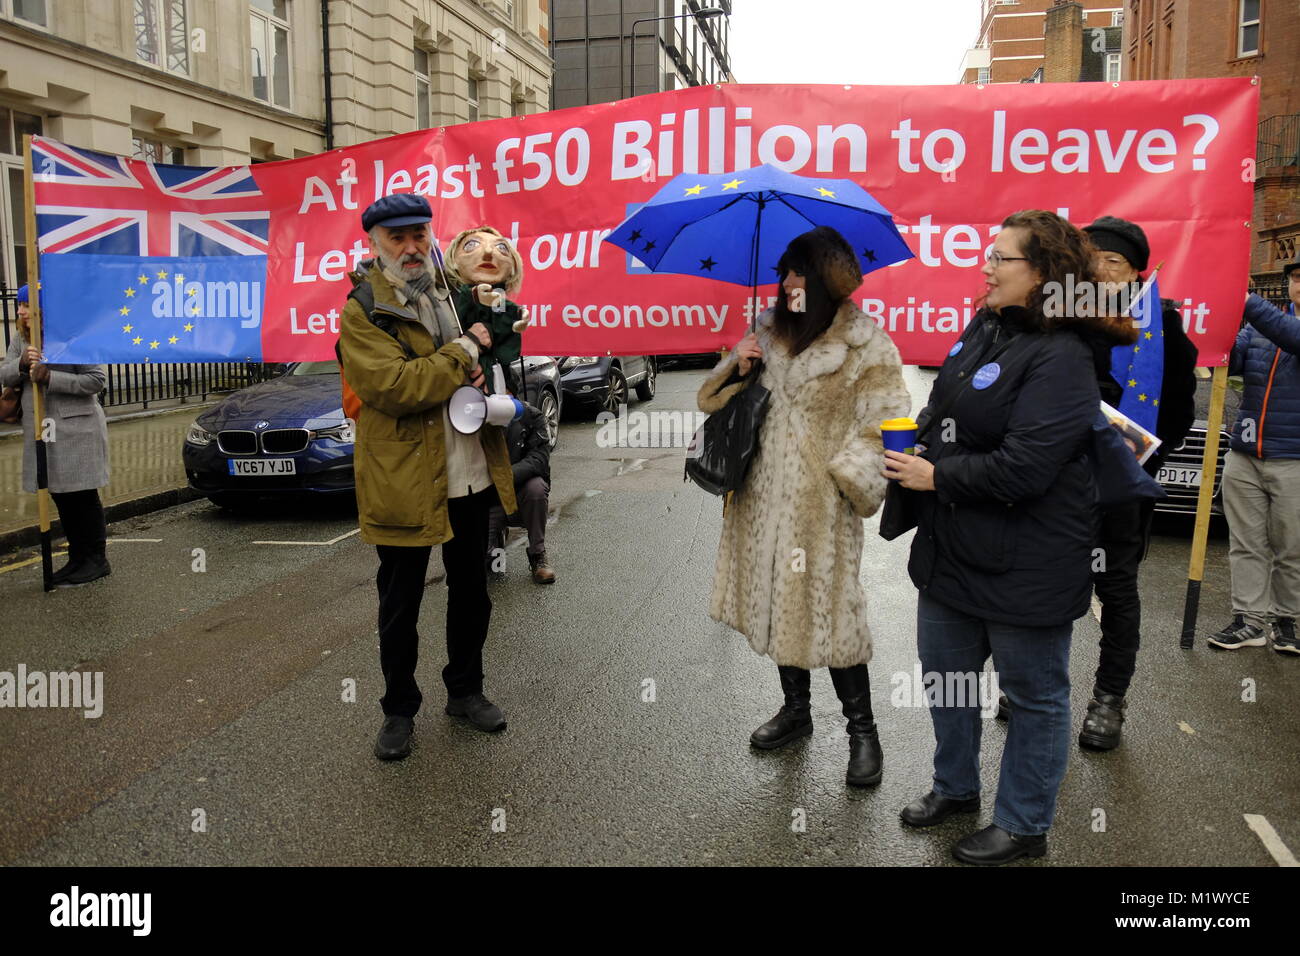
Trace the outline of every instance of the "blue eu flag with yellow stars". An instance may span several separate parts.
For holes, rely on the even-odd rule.
[[[1112,377],[1124,388],[1118,410],[1155,435],[1163,376],[1163,323],[1158,285],[1154,274],[1129,312],[1139,333],[1137,342],[1130,346],[1118,346],[1113,349],[1111,363]]]

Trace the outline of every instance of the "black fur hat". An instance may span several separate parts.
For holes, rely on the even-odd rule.
[[[1089,235],[1094,246],[1103,251],[1115,252],[1122,256],[1139,272],[1143,272],[1147,269],[1150,253],[1149,243],[1141,227],[1132,222],[1111,216],[1104,216],[1082,229]]]

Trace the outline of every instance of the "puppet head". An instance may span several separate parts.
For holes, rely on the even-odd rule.
[[[521,257],[510,241],[494,228],[487,226],[480,226],[459,233],[448,245],[446,258],[449,275],[464,285],[476,285],[486,283],[494,287],[504,288],[508,296],[515,295],[522,284],[523,266]]]

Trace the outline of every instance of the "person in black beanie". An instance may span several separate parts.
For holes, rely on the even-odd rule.
[[[1078,740],[1086,749],[1113,750],[1120,742],[1127,692],[1135,669],[1140,637],[1141,612],[1137,570],[1148,549],[1154,501],[1146,499],[1106,509],[1101,514],[1098,546],[1102,549],[1104,566],[1094,574],[1095,593],[1102,606],[1100,654],[1094,689]],[[1186,334],[1176,302],[1162,298],[1161,338],[1164,351],[1156,433],[1162,444],[1143,466],[1154,477],[1167,457],[1182,444],[1194,421],[1197,349]],[[1084,228],[1097,251],[1094,260],[1099,282],[1115,285],[1143,282],[1151,253],[1145,233],[1137,224],[1112,216],[1104,216]],[[1093,350],[1102,400],[1118,409],[1125,388],[1114,376],[1123,374],[1123,369],[1111,369],[1112,344],[1096,342]]]

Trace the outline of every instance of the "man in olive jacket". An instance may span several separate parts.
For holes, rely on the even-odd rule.
[[[386,689],[381,704],[385,717],[374,751],[379,759],[401,759],[409,754],[413,720],[423,698],[414,676],[418,652],[417,624],[431,546],[441,544],[448,591],[447,634],[448,665],[441,672],[448,692],[447,714],[464,717],[486,732],[505,728],[504,715],[483,694],[482,654],[492,607],[487,591],[485,561],[489,509],[499,502],[508,514],[516,510],[511,467],[502,428],[486,425],[475,435],[463,435],[451,426],[447,403],[456,389],[468,383],[482,386],[482,374],[476,369],[480,352],[491,345],[490,331],[476,323],[462,334],[445,277],[431,259],[430,207],[423,196],[399,194],[378,199],[361,216],[377,259],[359,280],[342,313],[339,352],[346,381],[361,401],[354,462],[361,539],[377,546],[380,654]]]

